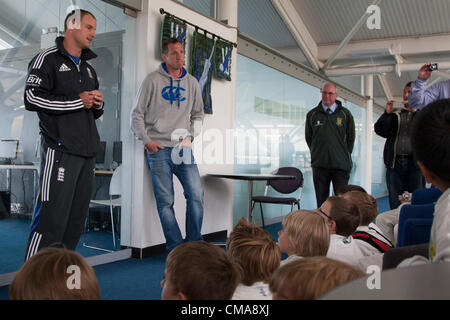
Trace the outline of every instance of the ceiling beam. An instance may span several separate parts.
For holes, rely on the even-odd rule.
[[[377,74],[377,77],[385,94],[386,98],[388,101],[393,100],[393,96],[389,86],[387,83],[386,77],[385,75]]]
[[[436,54],[437,52],[450,51],[450,34],[445,35],[424,36],[416,37],[411,37],[390,39],[358,41],[349,42],[341,52],[340,58],[352,58],[351,52],[365,50],[367,51],[385,48],[391,49],[393,53],[402,55],[423,54],[431,53]],[[325,61],[337,50],[338,46],[337,44],[333,44],[329,45],[318,45],[318,59],[324,61]]]
[[[317,45],[305,24],[297,12],[295,8],[292,4],[291,0],[270,0],[276,10],[279,14],[284,22],[286,26],[291,33],[297,43],[308,61],[316,71],[320,69],[323,64],[317,59],[318,51]]]
[[[323,71],[326,71],[347,44],[359,30],[360,28],[372,14],[368,9],[360,18],[354,26],[346,36],[337,47],[335,51],[330,55],[322,68]],[[376,6],[383,0],[374,0],[374,1],[371,6]]]

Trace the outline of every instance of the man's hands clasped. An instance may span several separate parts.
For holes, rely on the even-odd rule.
[[[104,99],[103,94],[101,91],[97,90],[92,90],[94,91],[85,91],[79,94],[79,96],[83,103],[84,107],[84,108],[89,109],[93,107],[98,108],[102,106]]]

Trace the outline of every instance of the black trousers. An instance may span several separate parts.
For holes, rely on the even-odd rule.
[[[25,255],[25,260],[27,260],[42,248],[55,244],[62,245],[68,249],[75,250],[81,235],[86,218],[88,214],[94,176],[95,162],[95,157],[86,158],[65,153],[49,148],[43,147],[42,152],[40,178],[40,191],[35,210],[31,230]]]
[[[386,173],[386,179],[387,187],[389,194],[389,201],[391,210],[397,208],[401,203],[397,196],[401,195],[405,191],[412,193],[414,190],[419,189],[424,187],[422,176],[420,169],[415,166],[414,161],[412,157],[407,157],[397,156],[394,168],[387,168]]]
[[[330,183],[334,184],[333,185],[334,194],[337,194],[337,190],[342,186],[348,184],[350,173],[346,171],[342,170],[334,169],[316,168],[312,168],[313,174],[313,179],[316,197],[317,203],[317,207],[319,208],[325,200],[329,197]]]

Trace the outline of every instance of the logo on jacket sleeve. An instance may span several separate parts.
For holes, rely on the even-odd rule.
[[[60,72],[64,72],[71,71],[71,69],[64,63],[60,66],[59,71]]]
[[[39,77],[35,75],[31,74],[32,75],[29,75],[27,79],[27,83],[28,85],[37,86],[41,85],[42,79]]]
[[[185,101],[187,99],[181,95],[181,91],[185,91],[185,89],[180,87],[168,86],[164,88],[163,87],[162,93],[161,91],[162,96],[165,100],[172,101],[177,101],[177,100],[181,101]]]

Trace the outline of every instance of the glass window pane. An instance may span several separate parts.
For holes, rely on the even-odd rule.
[[[237,133],[237,138],[235,142],[235,173],[269,173],[281,166],[293,166],[298,168],[303,172],[305,180],[302,201],[302,208],[316,208],[316,203],[310,165],[310,153],[304,138],[304,126],[306,118],[306,113],[320,102],[321,97],[319,89],[241,55],[237,55],[237,95],[235,126]],[[234,213],[235,219],[247,215],[247,182],[235,181]],[[290,211],[290,207],[277,205],[265,204],[263,210],[266,219],[280,216]],[[254,182],[254,194],[264,194],[265,182]],[[259,221],[259,208],[255,208],[254,217]],[[298,197],[298,191],[291,195]]]
[[[133,58],[135,54],[135,19],[124,14],[122,9],[100,1],[81,0],[77,1],[61,0],[48,0],[44,1],[22,0],[14,1],[0,0],[0,86],[0,139],[19,139],[18,155],[14,161],[20,164],[30,163],[40,168],[40,151],[39,120],[36,112],[26,111],[24,105],[24,87],[28,69],[28,64],[42,49],[54,46],[56,36],[63,34],[66,12],[74,2],[81,8],[90,11],[96,18],[97,25],[96,36],[92,43],[92,49],[99,57],[89,61],[93,66],[98,76],[100,89],[104,94],[105,114],[96,121],[101,140],[107,142],[105,155],[97,164],[97,168],[108,169],[115,169],[121,160],[121,149],[116,148],[116,157],[113,156],[114,147],[121,139],[121,131],[129,132],[127,120],[125,130],[121,130],[121,102],[134,100],[134,73]],[[0,173],[0,191],[10,188],[12,205],[11,219],[0,219],[0,234],[5,230],[19,232],[5,238],[13,241],[0,241],[0,257],[4,251],[11,255],[7,266],[3,258],[0,263],[0,273],[16,271],[23,262],[26,242],[29,232],[30,221],[38,188],[39,177],[34,177],[32,170],[12,170],[10,174],[1,168]],[[93,197],[109,199],[109,176],[96,177]],[[109,207],[99,226],[105,226],[105,244],[112,250],[112,236],[110,232]],[[127,220],[127,209],[132,198],[125,193],[122,197],[122,222]],[[88,249],[80,253],[86,256],[101,254],[102,251]],[[122,229],[121,239],[126,241],[130,233]],[[44,35],[42,29],[56,29]],[[130,186],[125,186],[124,190],[131,190]],[[124,157],[123,162],[131,161]],[[125,229],[128,224],[122,223]]]
[[[387,195],[386,174],[386,168],[384,163],[383,154],[384,146],[386,139],[381,137],[374,132],[373,133],[373,138],[372,161],[372,195],[375,197],[380,196]],[[381,115],[374,112],[373,117],[373,123],[375,124],[378,119]]]

